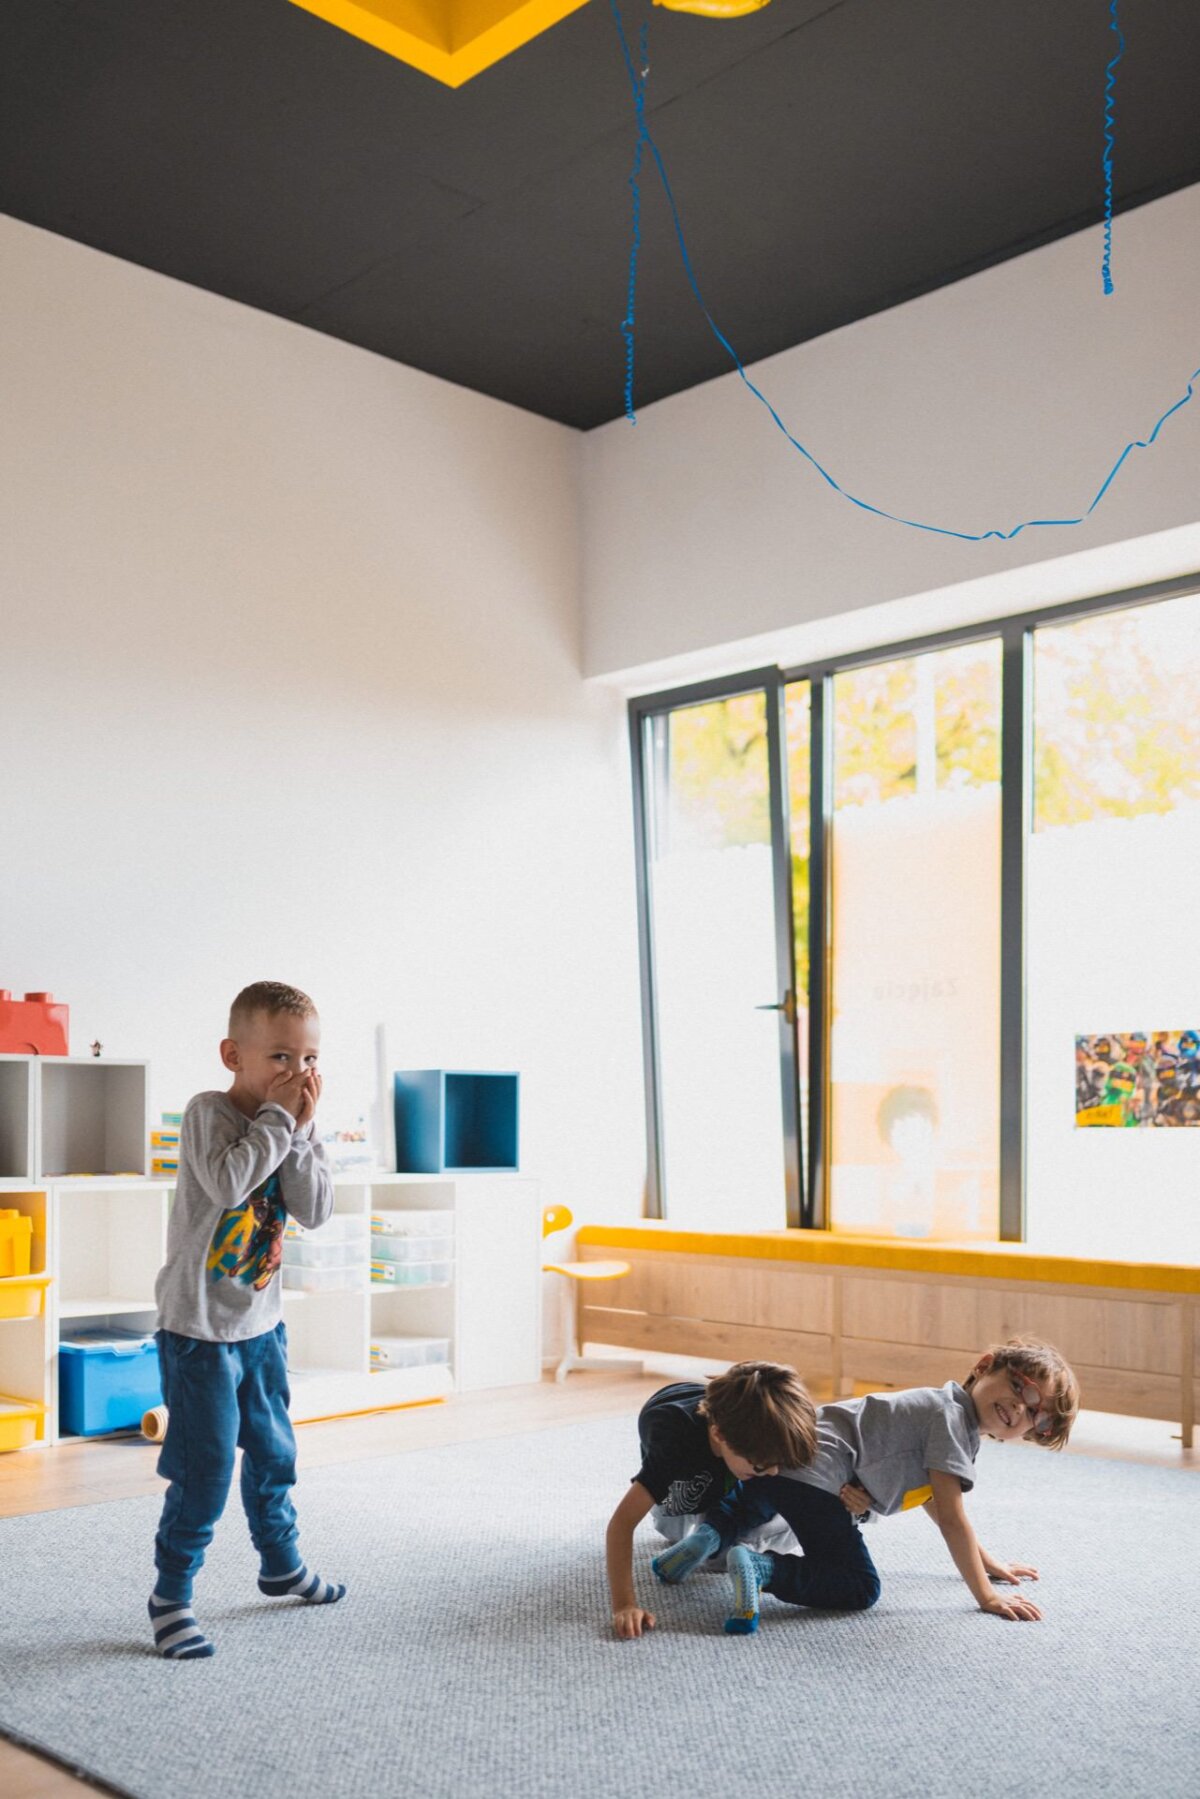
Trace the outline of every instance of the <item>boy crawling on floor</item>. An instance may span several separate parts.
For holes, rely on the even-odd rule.
[[[705,1513],[742,1493],[741,1483],[787,1468],[797,1470],[809,1464],[816,1442],[815,1406],[794,1369],[769,1362],[741,1362],[703,1385],[685,1381],[662,1388],[645,1403],[638,1420],[642,1463],[608,1524],[606,1546],[613,1625],[618,1638],[636,1638],[655,1626],[655,1616],[638,1603],[633,1574],[633,1539],[636,1526],[650,1512],[661,1536],[674,1546],[651,1563],[660,1580],[674,1583],[673,1558]],[[777,1520],[743,1524],[750,1542],[796,1546],[790,1532]]]

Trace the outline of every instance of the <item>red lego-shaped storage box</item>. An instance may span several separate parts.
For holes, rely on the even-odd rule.
[[[52,994],[45,992],[27,992],[22,1000],[14,1000],[9,990],[0,989],[0,1053],[59,1055],[68,1055],[69,1006],[54,1002]]]

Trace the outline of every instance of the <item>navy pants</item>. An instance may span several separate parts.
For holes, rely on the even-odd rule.
[[[778,1512],[791,1528],[803,1551],[801,1555],[767,1551],[773,1570],[763,1589],[787,1603],[828,1610],[865,1610],[876,1603],[882,1586],[858,1524],[838,1496],[784,1477],[759,1477],[745,1484],[706,1520],[720,1530],[723,1548]]]
[[[289,1415],[285,1327],[281,1321],[273,1330],[240,1342],[211,1342],[159,1330],[156,1337],[168,1423],[157,1470],[169,1483],[155,1544],[158,1592],[164,1599],[187,1600],[228,1496],[238,1446],[242,1449],[241,1498],[264,1575],[283,1575],[298,1567],[296,1514],[289,1493],[296,1480],[294,1435]]]

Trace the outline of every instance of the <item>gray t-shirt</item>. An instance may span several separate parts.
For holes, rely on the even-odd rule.
[[[919,1388],[831,1402],[817,1408],[817,1448],[813,1461],[806,1468],[782,1471],[784,1477],[836,1494],[847,1482],[857,1482],[870,1495],[875,1513],[886,1516],[923,1503],[932,1495],[927,1472],[934,1469],[957,1476],[965,1492],[974,1485],[973,1465],[981,1442],[977,1416],[969,1394],[954,1381],[941,1388]]]
[[[281,1318],[280,1275],[283,1235],[289,1215],[308,1228],[324,1223],[333,1211],[333,1186],[322,1146],[312,1139],[312,1124],[298,1130],[290,1113],[274,1103],[265,1103],[251,1120],[223,1092],[202,1092],[188,1103],[182,1121],[178,1173],[168,1231],[167,1256],[156,1283],[159,1328],[184,1336],[218,1342],[242,1341],[273,1329]]]

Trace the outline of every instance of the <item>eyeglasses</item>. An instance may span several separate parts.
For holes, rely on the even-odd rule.
[[[1049,1434],[1054,1420],[1048,1413],[1042,1413],[1043,1397],[1039,1388],[1028,1378],[1009,1368],[1010,1383],[1014,1395],[1023,1405],[1029,1420],[1030,1427],[1039,1435]]]

